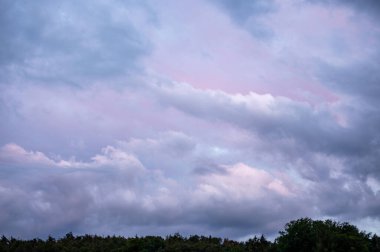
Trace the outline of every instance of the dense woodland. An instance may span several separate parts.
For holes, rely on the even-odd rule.
[[[142,252],[165,251],[192,252],[190,251],[205,252],[215,252],[219,251],[238,252],[242,251],[261,252],[279,251],[280,252],[296,252],[300,251],[305,252],[317,252],[324,251],[345,252],[349,251],[372,252],[380,252],[380,237],[364,232],[358,230],[358,228],[348,223],[341,223],[328,220],[324,221],[314,220],[307,218],[303,218],[286,224],[284,230],[280,231],[278,237],[272,242],[267,240],[264,236],[258,237],[254,237],[244,242],[238,242],[233,240],[194,235],[188,237],[184,237],[179,234],[170,235],[165,238],[157,236],[136,237],[126,238],[118,236],[109,236],[105,237],[93,235],[75,236],[71,233],[66,234],[62,239],[55,239],[50,237],[46,240],[37,239],[27,240],[23,240],[2,236],[0,246],[0,251],[23,251],[27,252],[42,251],[121,251]]]

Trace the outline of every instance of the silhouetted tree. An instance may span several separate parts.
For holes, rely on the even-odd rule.
[[[370,247],[370,252],[380,252],[380,236],[379,238],[376,234],[372,236]]]
[[[289,251],[296,252],[300,251],[313,252],[331,251],[338,252],[360,251],[361,252],[380,252],[380,238],[376,235],[372,236],[364,232],[360,232],[358,228],[348,223],[340,223],[329,220],[323,221],[304,218],[289,222],[284,229],[274,243],[269,241],[262,235],[260,238],[256,236],[244,242],[240,242],[228,239],[222,239],[217,237],[192,235],[187,238],[182,236],[178,233],[163,238],[158,236],[134,237],[126,238],[122,237],[110,236],[105,237],[94,235],[75,236],[70,232],[60,239],[56,239],[50,236],[45,241],[40,239],[22,240],[2,236],[0,242],[0,252],[62,252],[78,251],[81,252],[102,252],[104,251],[117,252],[209,252],[285,252]]]
[[[276,240],[279,251],[283,252],[292,251],[290,252],[307,251],[315,252],[324,251],[333,251],[337,252],[358,251],[365,252],[369,251],[370,243],[369,235],[363,232],[361,232],[354,226],[347,223],[340,223],[329,220],[323,221],[314,221],[309,218],[303,218],[292,222],[285,225],[285,230],[280,232],[280,236]]]
[[[270,251],[272,243],[267,240],[266,239],[262,234],[260,238],[259,238],[255,236],[247,241],[245,244],[246,251],[253,252],[265,252]]]

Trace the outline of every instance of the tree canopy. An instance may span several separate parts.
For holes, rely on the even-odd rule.
[[[0,242],[0,252],[6,252],[10,251],[21,252],[37,252],[73,251],[88,252],[92,251],[137,252],[240,252],[296,252],[300,251],[305,252],[320,252],[324,251],[339,252],[355,251],[366,252],[380,252],[380,237],[361,231],[356,227],[346,222],[341,223],[330,220],[321,221],[308,218],[297,219],[286,224],[283,230],[279,232],[279,236],[272,242],[268,240],[262,235],[259,237],[255,236],[244,242],[240,242],[224,238],[224,239],[216,237],[192,235],[188,237],[184,237],[177,233],[166,237],[154,236],[137,237],[106,236],[106,237],[94,235],[75,236],[70,232],[60,239],[56,239],[50,236],[45,240],[39,239],[23,240],[2,236]]]
[[[298,220],[292,221],[286,224],[284,231],[280,231],[280,235],[276,240],[278,251],[288,252],[307,251],[313,252],[332,251],[336,252],[359,251],[363,252],[374,251],[378,251],[379,248],[371,245],[371,239],[378,239],[374,236],[371,238],[371,235],[364,232],[359,231],[358,228],[346,222],[341,223],[330,220],[323,221],[317,220],[315,221],[308,218],[303,218]]]

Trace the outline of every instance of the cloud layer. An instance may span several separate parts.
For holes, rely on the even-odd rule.
[[[377,1],[364,1],[360,4],[349,1],[201,1],[164,1],[159,5],[153,1],[116,1],[52,2],[3,1],[4,8],[0,9],[1,34],[0,65],[0,204],[0,233],[20,237],[62,235],[70,231],[79,234],[164,235],[176,232],[242,238],[262,232],[271,236],[289,220],[300,217],[329,218],[357,223],[363,228],[380,233],[376,226],[380,217],[380,161],[379,104],[377,98],[380,67],[379,56],[380,33]]]

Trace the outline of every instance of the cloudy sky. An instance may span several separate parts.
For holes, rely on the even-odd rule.
[[[380,233],[380,6],[377,0],[350,1],[336,0],[159,0],[134,1],[110,0],[56,1],[0,0],[0,234],[23,238],[61,236],[71,231],[75,234],[130,235],[204,234],[239,239],[262,233],[274,237],[287,221],[302,217],[348,221],[368,231]]]

